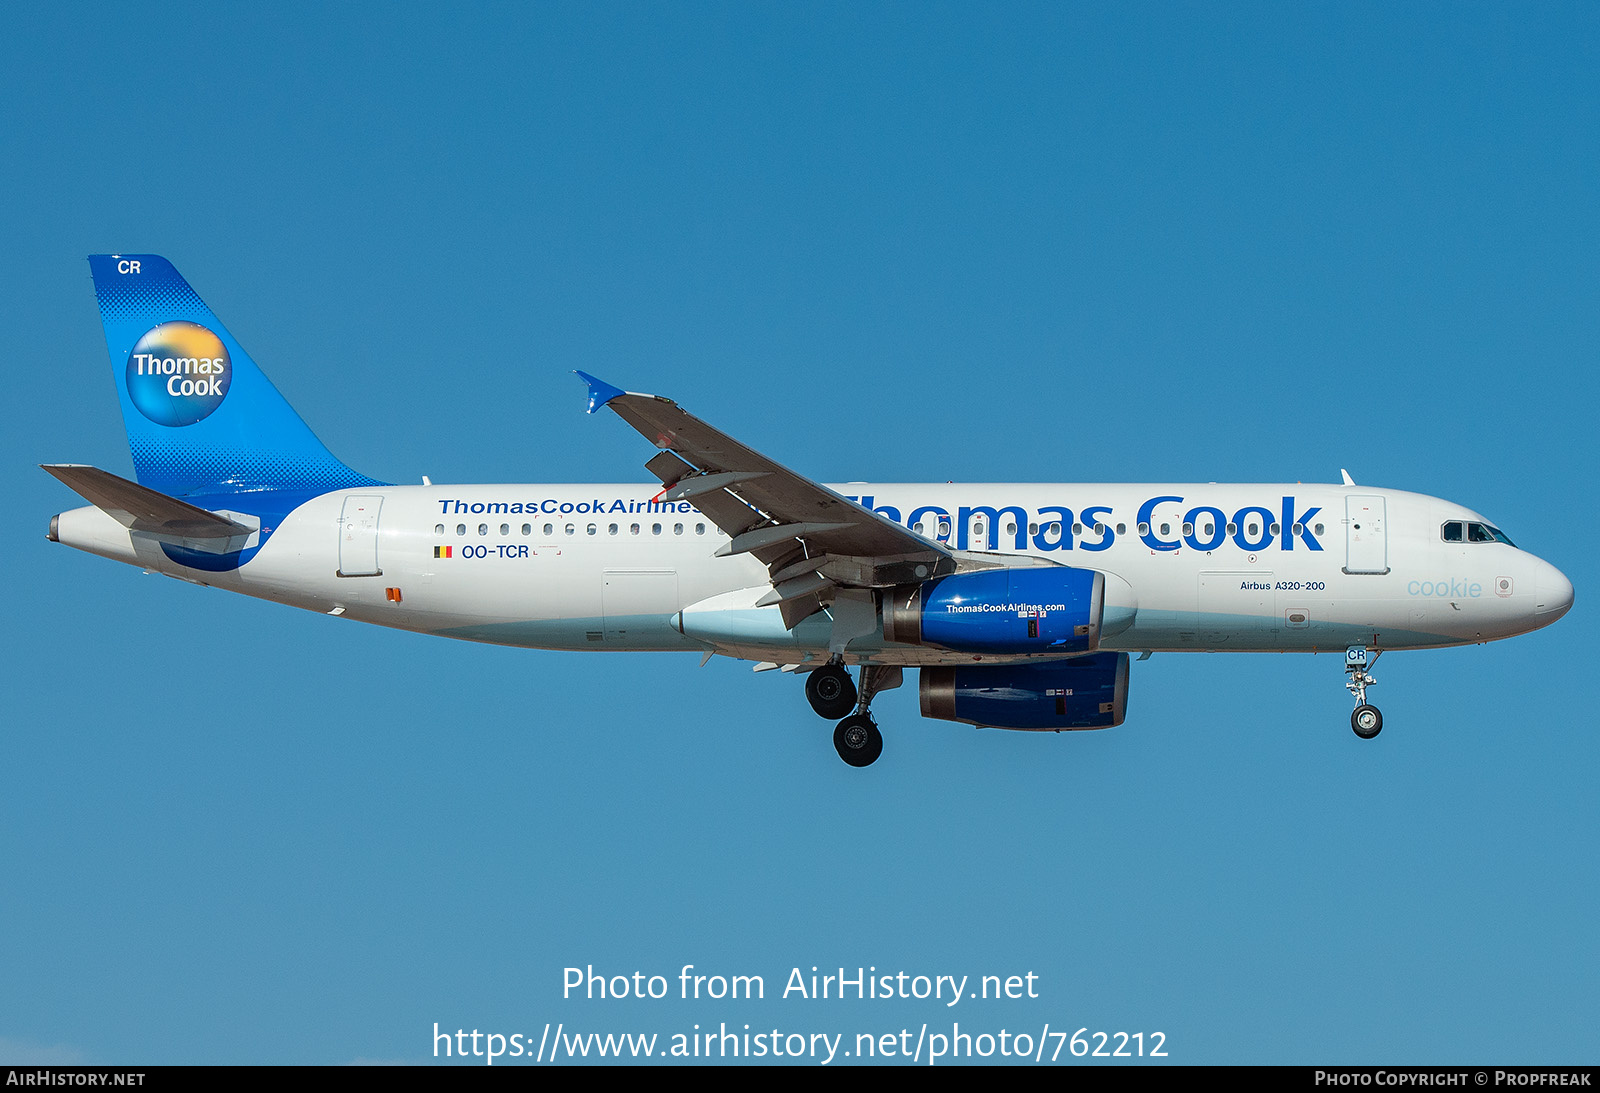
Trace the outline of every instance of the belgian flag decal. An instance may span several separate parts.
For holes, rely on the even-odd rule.
[[[453,549],[451,546],[434,546],[434,558],[451,558]]]

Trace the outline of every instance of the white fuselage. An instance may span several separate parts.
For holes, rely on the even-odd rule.
[[[1322,485],[850,484],[832,489],[959,551],[1030,556],[1112,575],[1105,602],[1124,622],[1107,628],[1100,647],[1111,650],[1316,651],[1361,644],[1380,649],[1444,647],[1509,637],[1554,622],[1571,602],[1571,585],[1553,566],[1504,542],[1446,542],[1441,526],[1483,517],[1445,500],[1394,490]],[[765,567],[749,555],[712,556],[729,539],[688,503],[651,505],[656,488],[633,485],[381,486],[328,493],[302,504],[264,534],[239,568],[210,573],[175,563],[162,548],[92,507],[61,514],[57,537],[69,545],[188,580],[358,620],[449,637],[545,649],[706,650],[784,664],[822,656],[839,636],[840,604],[787,632],[772,609],[753,606],[771,588]],[[845,659],[904,664],[965,663],[981,658],[891,643],[860,612],[871,610],[870,593],[845,593],[854,613]],[[232,507],[249,513],[248,494]]]

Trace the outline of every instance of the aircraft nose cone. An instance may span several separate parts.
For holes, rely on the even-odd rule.
[[[1552,565],[1541,561],[1535,584],[1536,594],[1535,613],[1540,625],[1548,625],[1565,615],[1572,605],[1574,598],[1574,589],[1569,579]]]

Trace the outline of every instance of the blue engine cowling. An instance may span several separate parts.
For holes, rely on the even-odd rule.
[[[883,598],[883,634],[887,641],[932,646],[959,652],[1008,653],[1076,653],[1097,650],[1101,634],[1105,592],[1105,575],[1093,570],[1054,566],[1034,568],[1002,568],[955,575],[893,590]]]
[[[1129,654],[1106,652],[1060,661],[1016,665],[935,667],[921,669],[919,687],[922,716],[1003,729],[1050,731],[1111,728],[1121,724],[1125,718],[1129,671]]]

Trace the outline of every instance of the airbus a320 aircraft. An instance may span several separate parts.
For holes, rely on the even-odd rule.
[[[1162,651],[1343,651],[1355,734],[1376,737],[1383,719],[1366,697],[1380,652],[1481,643],[1545,627],[1570,610],[1574,588],[1557,568],[1522,550],[1484,516],[1443,499],[1344,482],[1340,485],[821,485],[781,466],[658,396],[626,392],[587,375],[590,413],[607,406],[659,450],[644,465],[661,485],[390,485],[356,473],[330,454],[168,261],[155,255],[98,255],[89,259],[138,483],[83,465],[43,467],[91,504],[51,518],[49,539],[145,569],[333,615],[446,637],[543,649],[684,651],[741,658],[804,675],[806,697],[819,716],[836,721],[834,747],[854,767],[872,764],[883,748],[870,703],[917,667],[922,715],[986,727],[1054,731],[1116,727],[1126,718],[1130,653]]]

